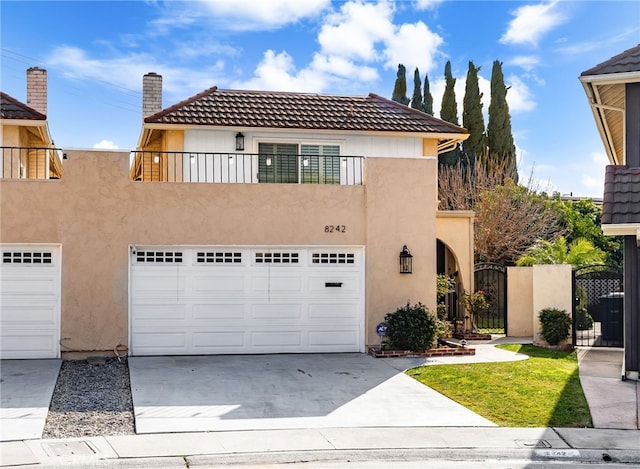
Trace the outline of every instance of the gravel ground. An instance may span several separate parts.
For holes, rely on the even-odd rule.
[[[96,359],[63,361],[52,398],[42,438],[60,438],[135,434],[133,411],[128,364],[125,358],[100,358]]]

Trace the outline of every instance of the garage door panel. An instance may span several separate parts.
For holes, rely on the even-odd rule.
[[[303,290],[303,280],[298,276],[278,276],[275,274],[272,276],[268,276],[252,277],[252,288],[254,292],[269,292],[272,294],[285,293],[289,294],[296,293],[301,293]]]
[[[196,320],[223,320],[228,319],[242,320],[245,315],[245,304],[193,304],[193,318]]]
[[[336,324],[357,324],[359,316],[359,305],[355,303],[351,304],[345,303],[314,303],[308,305],[308,314],[309,320],[313,322],[330,321]]]
[[[198,332],[193,333],[193,344],[196,350],[211,352],[220,352],[230,348],[243,349],[246,345],[246,333],[240,329],[235,331]]]
[[[245,288],[245,279],[244,275],[224,276],[201,276],[203,275],[194,277],[192,286],[194,294],[200,294],[204,295],[211,294],[218,294],[223,293],[225,294],[236,293],[240,294],[244,292]]]
[[[255,304],[251,305],[251,319],[281,320],[302,319],[302,306],[299,304],[289,304]]]
[[[186,306],[183,304],[138,304],[136,307],[137,314],[135,320],[140,322],[145,321],[154,321],[177,320],[186,319]]]
[[[58,294],[58,282],[51,277],[47,278],[36,277],[29,275],[25,275],[21,277],[17,276],[2,279],[2,293],[3,303],[5,298],[9,298],[13,296],[46,297],[57,298]]]
[[[298,348],[302,346],[302,338],[303,334],[301,330],[295,331],[252,331],[250,334],[250,340],[251,346],[255,347],[270,348],[279,350],[283,350],[289,347],[293,347]]]
[[[176,332],[168,331],[164,332],[158,331],[152,332],[140,332],[135,335],[134,340],[134,346],[141,351],[161,350],[164,349],[171,351],[186,351],[186,346],[187,342],[186,337],[186,332]]]
[[[53,305],[48,305],[22,304],[16,305],[8,304],[2,301],[2,315],[0,319],[0,327],[14,326],[29,327],[35,327],[44,325],[53,326],[57,325],[59,312],[57,307]]]
[[[160,274],[150,275],[139,275],[134,277],[133,288],[137,295],[158,296],[176,296],[176,292],[185,292],[185,279],[174,272],[173,275]]]
[[[27,332],[23,330],[17,330],[7,330],[3,331],[0,349],[0,354],[3,359],[18,359],[45,358],[55,356],[58,346],[56,339],[49,330],[43,330],[41,331],[35,330]]]

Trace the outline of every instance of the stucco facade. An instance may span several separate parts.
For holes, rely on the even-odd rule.
[[[365,254],[365,344],[380,343],[374,327],[388,314],[408,301],[425,303],[430,309],[435,309],[436,179],[437,159],[427,157],[419,159],[370,158],[365,161],[366,179],[364,185],[270,184],[202,184],[134,182],[129,179],[129,152],[67,151],[64,179],[56,180],[0,180],[0,243],[36,243],[60,244],[62,249],[61,351],[110,351],[129,344],[129,250],[131,245],[338,245],[363,246]],[[403,245],[409,245],[414,258],[412,275],[401,275],[398,268],[398,255]],[[347,227],[342,233],[326,233],[323,226],[337,223]]]

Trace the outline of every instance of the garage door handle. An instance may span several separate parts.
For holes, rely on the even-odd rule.
[[[343,283],[341,282],[326,282],[325,285],[325,287],[329,288],[330,287],[338,287],[338,288],[342,287]]]

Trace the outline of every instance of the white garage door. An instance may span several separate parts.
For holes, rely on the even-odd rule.
[[[55,358],[60,357],[60,312],[61,290],[60,274],[61,270],[60,246],[26,245],[1,245],[2,261],[0,273],[0,359]]]
[[[139,247],[132,248],[131,267],[130,347],[132,355],[325,352],[361,352],[364,348],[363,248],[329,247],[284,247],[280,248],[242,247],[163,248]]]

